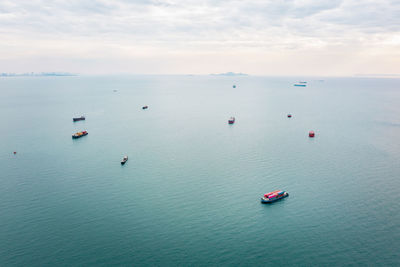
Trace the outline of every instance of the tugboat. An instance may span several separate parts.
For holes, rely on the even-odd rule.
[[[229,124],[234,124],[235,122],[235,117],[230,117],[230,119],[228,121]]]
[[[146,106],[143,106],[142,108],[143,110],[148,109],[148,108],[147,104]]]
[[[121,165],[124,165],[128,160],[128,156],[124,156],[121,162]]]
[[[261,203],[265,204],[274,202],[281,199],[289,196],[290,195],[286,192],[281,190],[277,190],[264,194],[264,195],[261,199]]]
[[[74,139],[82,137],[88,135],[88,132],[86,131],[81,131],[83,132],[78,132],[72,135],[73,140]]]
[[[73,118],[74,123],[75,122],[78,121],[85,120],[85,117],[83,116],[79,117],[77,117]]]

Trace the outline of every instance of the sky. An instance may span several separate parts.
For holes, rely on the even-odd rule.
[[[186,0],[62,0],[0,0],[0,72],[43,72],[58,71],[85,74],[206,74],[232,71],[258,75],[352,76],[357,75],[400,75],[400,0]]]

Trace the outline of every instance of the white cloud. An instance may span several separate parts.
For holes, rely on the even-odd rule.
[[[400,69],[400,18],[400,5],[398,1],[382,0],[378,2],[367,0],[356,1],[344,0],[233,0],[221,1],[199,0],[172,0],[168,1],[152,0],[129,1],[125,0],[82,0],[64,1],[24,0],[16,1],[2,0],[0,4],[0,71],[46,71],[59,70],[86,73],[109,72],[164,73],[208,73],[232,70],[257,74],[285,74],[348,75],[365,72],[372,73],[388,72],[395,73]]]

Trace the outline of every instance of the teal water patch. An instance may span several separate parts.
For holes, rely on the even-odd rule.
[[[400,245],[400,207],[397,202],[400,195],[400,115],[400,79],[336,78],[309,78],[306,87],[293,87],[298,78],[187,76],[109,76],[83,77],[54,77],[0,78],[0,183],[0,266],[28,266],[193,265],[215,265],[246,266],[284,264],[301,266],[384,265],[398,265]],[[286,190],[291,196],[271,205],[261,205],[260,198],[263,194],[278,189]],[[71,134],[87,129],[89,135],[73,141]],[[86,121],[72,122],[72,117],[86,115]],[[130,160],[123,166],[119,163],[125,154]],[[315,139],[307,137],[310,130],[316,131]],[[229,125],[228,120],[233,115],[236,119],[235,124]]]

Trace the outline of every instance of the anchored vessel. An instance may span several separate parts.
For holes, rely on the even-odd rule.
[[[73,119],[74,122],[78,121],[85,120],[85,118],[86,117],[83,116],[74,118]]]
[[[235,117],[230,117],[230,119],[228,121],[229,124],[234,124],[235,122]]]
[[[128,156],[124,156],[121,162],[121,165],[124,165],[128,160]]]
[[[280,190],[276,190],[265,194],[264,195],[261,199],[261,203],[271,203],[281,199],[289,196],[289,194],[285,191]]]
[[[73,140],[74,139],[82,137],[88,135],[88,132],[86,131],[81,131],[83,132],[78,132],[72,135]]]

